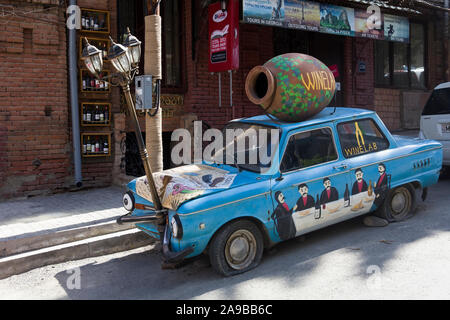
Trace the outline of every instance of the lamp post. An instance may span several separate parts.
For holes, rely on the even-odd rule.
[[[133,128],[135,132],[140,153],[153,203],[158,215],[162,218],[162,212],[163,208],[155,185],[147,151],[144,142],[134,104],[131,94],[129,85],[139,70],[139,63],[141,55],[141,42],[135,36],[131,35],[130,30],[127,29],[128,35],[123,45],[115,43],[110,36],[111,46],[107,58],[112,64],[117,73],[111,75],[100,80],[107,81],[114,86],[121,86],[126,99],[128,110],[131,117]],[[92,45],[84,38],[85,44],[85,48],[83,49],[82,58],[87,68],[95,77],[100,79],[100,74],[103,68],[103,62],[102,51]]]

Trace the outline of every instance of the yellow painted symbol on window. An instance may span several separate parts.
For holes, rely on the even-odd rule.
[[[359,148],[360,147],[365,146],[365,143],[362,131],[361,130],[359,127],[358,122],[355,122],[355,133]]]

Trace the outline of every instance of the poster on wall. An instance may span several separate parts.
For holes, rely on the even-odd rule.
[[[409,22],[408,18],[384,14],[384,40],[403,42],[409,42]]]
[[[320,4],[320,31],[323,32],[336,34],[350,36],[354,36],[355,24],[355,20],[354,9],[332,5],[326,4]]]
[[[355,35],[361,37],[371,38],[380,40],[384,38],[384,32],[382,22],[382,15],[380,14],[376,21],[370,19],[373,14],[374,13],[369,10],[355,9]]]
[[[274,26],[283,26],[285,19],[285,13],[284,0],[243,0],[243,11],[244,21],[250,23],[260,24]]]
[[[363,37],[368,38],[401,42],[409,42],[409,19],[405,17],[383,14],[378,6],[371,4],[366,9],[357,9],[303,0],[243,0],[243,20],[247,23],[258,24],[310,31],[315,31],[339,35]]]
[[[312,31],[319,31],[320,23],[320,5],[314,2],[301,0],[284,0],[285,16],[285,27],[289,28],[305,30]]]

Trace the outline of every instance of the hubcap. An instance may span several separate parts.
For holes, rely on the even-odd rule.
[[[408,210],[410,201],[410,197],[409,192],[405,189],[401,189],[396,193],[393,195],[391,202],[391,206],[392,214],[395,215],[401,215],[407,213],[406,211]]]
[[[256,255],[256,239],[250,231],[246,230],[238,230],[231,235],[227,241],[225,248],[225,256],[226,260],[230,267],[234,269],[239,270],[243,269],[249,266],[253,261]]]

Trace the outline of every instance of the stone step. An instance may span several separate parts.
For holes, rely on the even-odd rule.
[[[0,279],[23,273],[39,267],[92,257],[114,253],[133,249],[155,243],[155,240],[136,228],[132,228],[127,230],[91,237],[85,239],[48,247],[12,255],[6,257],[0,258]]]

